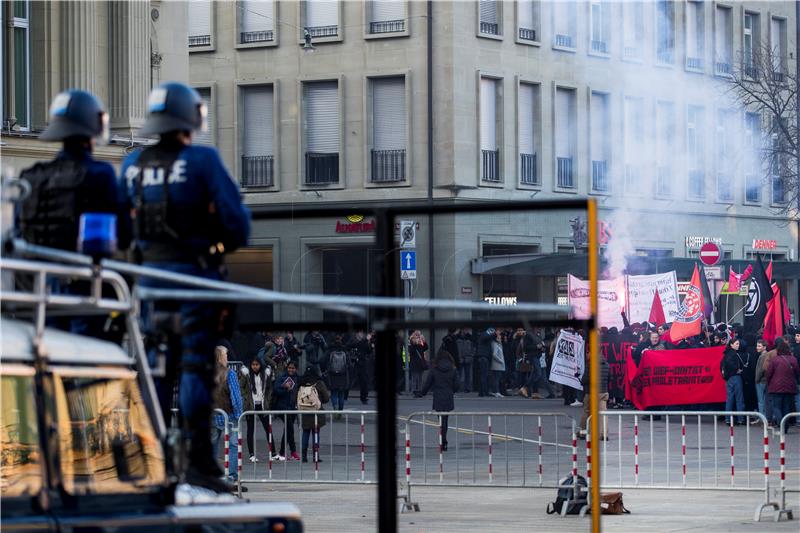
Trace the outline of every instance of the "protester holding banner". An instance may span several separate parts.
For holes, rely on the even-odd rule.
[[[738,339],[732,339],[726,346],[720,366],[722,375],[726,382],[726,411],[744,411],[744,395],[742,375],[744,368],[744,362],[739,351],[740,343]],[[735,425],[742,425],[745,420],[741,417],[736,417]]]
[[[578,334],[570,330],[566,329],[561,331],[555,342],[553,361],[550,374],[550,380],[564,385],[564,404],[576,407],[583,406],[583,402],[578,398],[578,393],[583,390],[581,381],[584,371],[584,360],[585,344],[583,338]]]

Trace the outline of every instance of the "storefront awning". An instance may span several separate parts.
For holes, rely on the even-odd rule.
[[[581,278],[588,277],[588,254],[520,254],[512,255],[479,257],[472,260],[472,274],[485,274],[523,276],[564,276],[568,273]],[[666,257],[660,258],[637,256],[630,256],[628,260],[627,273],[632,275],[653,274],[675,270],[679,279],[687,279],[691,277],[694,267],[698,263],[697,259]],[[774,261],[773,266],[773,280],[789,280],[800,279],[800,262],[784,261]],[[733,267],[736,272],[741,273],[753,260],[725,260],[720,263],[723,268],[723,276],[727,278],[729,267]],[[601,259],[601,273],[605,268],[607,263]]]

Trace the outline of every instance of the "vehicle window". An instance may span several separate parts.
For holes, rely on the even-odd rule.
[[[88,369],[82,372],[73,370],[56,372],[55,378],[57,415],[59,431],[62,476],[65,489],[71,493],[105,493],[140,492],[164,481],[165,472],[163,451],[157,439],[139,391],[135,373],[129,371]]]
[[[14,369],[4,365],[0,382],[0,452],[1,456],[0,481],[0,494],[3,498],[10,497],[31,496],[38,493],[42,485],[36,412],[34,401],[33,370],[26,367],[21,367]]]

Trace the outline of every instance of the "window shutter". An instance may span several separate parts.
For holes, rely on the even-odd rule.
[[[401,20],[405,19],[404,6],[405,0],[372,0],[371,5],[371,22],[377,22]]]
[[[239,5],[241,17],[241,32],[247,33],[251,32],[270,31],[274,31],[273,8],[273,0],[239,0]]]
[[[608,156],[606,149],[609,139],[607,139],[608,133],[608,99],[606,95],[599,93],[592,93],[591,98],[591,159],[598,161],[608,161]]]
[[[520,28],[529,29],[534,29],[533,4],[533,0],[518,0],[518,24]]]
[[[773,18],[770,22],[770,45],[773,51],[773,71],[777,73],[782,73],[783,69],[784,53],[785,55],[783,36],[783,20]]]
[[[333,26],[338,26],[338,0],[306,0],[306,27],[312,28],[316,27]]]
[[[373,95],[373,150],[400,150],[406,148],[405,80],[401,77],[393,78],[376,79],[372,80]]]
[[[572,110],[573,104],[572,91],[565,89],[557,89],[556,94],[556,157],[572,157],[571,136],[573,126],[572,121]]]
[[[695,2],[688,2],[686,5],[687,12],[686,17],[686,35],[687,57],[698,58],[697,35],[698,13],[698,4]]]
[[[189,2],[188,13],[189,36],[211,35],[211,9],[212,5],[210,0],[194,0]]]
[[[716,41],[716,49],[717,59],[721,61],[730,61],[731,56],[729,47],[730,43],[728,31],[730,22],[730,10],[725,8],[717,7],[717,25],[715,37]]]
[[[274,155],[273,150],[273,87],[248,87],[242,89],[242,103],[243,131],[242,156],[267,156]]]
[[[519,152],[525,154],[535,154],[534,134],[535,104],[535,93],[536,89],[533,85],[527,84],[521,84],[519,87],[519,115],[518,119],[519,123]]]
[[[494,0],[479,0],[480,22],[484,22],[492,24],[497,24],[497,2]]]
[[[554,30],[556,34],[571,36],[569,17],[569,7],[567,3],[563,1],[553,3]]]
[[[193,144],[213,145],[213,134],[216,126],[213,102],[211,100],[211,88],[198,88],[196,89],[206,106],[207,112],[206,123],[207,121],[207,131],[197,130],[193,136]]]
[[[480,142],[482,150],[497,150],[496,131],[496,88],[497,84],[496,80],[487,78],[481,78],[480,89]]]
[[[338,153],[340,132],[338,96],[338,84],[334,81],[308,83],[304,84],[304,100],[306,147],[307,152],[330,153]]]

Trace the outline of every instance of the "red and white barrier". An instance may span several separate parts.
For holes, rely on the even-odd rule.
[[[232,476],[231,467],[229,459],[229,450],[230,442],[229,425],[226,420],[224,431],[224,471],[226,476]]]
[[[684,488],[686,485],[686,423],[685,416],[681,415],[681,445],[682,467],[682,481]]]
[[[634,467],[635,485],[639,485],[639,425],[638,421],[639,419],[638,415],[634,415]]]
[[[542,417],[538,415],[538,471],[539,485],[541,485],[543,481],[543,444],[542,439],[543,435],[542,422]]]
[[[490,414],[487,418],[488,426],[488,461],[489,483],[493,482],[493,477],[492,448],[492,420]]]
[[[361,481],[364,481],[365,477],[365,430],[364,415],[362,414],[360,418],[360,471]]]

